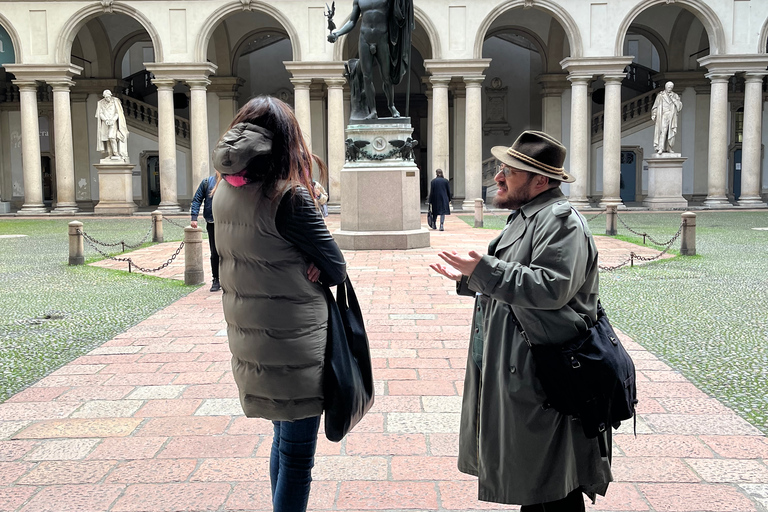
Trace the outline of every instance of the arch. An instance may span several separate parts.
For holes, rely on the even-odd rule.
[[[70,61],[71,47],[74,40],[81,28],[91,19],[105,13],[105,9],[99,4],[86,7],[76,12],[64,25],[57,41],[56,62],[62,64],[68,64]],[[115,2],[112,6],[112,11],[118,13],[127,15],[137,21],[148,32],[154,48],[156,62],[163,62],[163,53],[161,39],[158,32],[146,16],[134,7],[124,4]]]
[[[768,53],[768,17],[762,26],[758,43],[757,54],[763,54]]]
[[[122,63],[124,56],[135,43],[142,42],[146,42],[148,36],[146,32],[142,31],[136,31],[127,35],[116,44],[114,53],[113,66],[114,74],[121,73]]]
[[[237,76],[238,72],[238,62],[244,47],[249,41],[253,37],[260,34],[273,34],[283,36],[287,39],[289,37],[287,33],[271,28],[260,28],[247,33],[234,45],[233,50],[230,56],[228,65],[230,66],[231,71],[234,76]]]
[[[720,54],[725,51],[725,38],[723,26],[721,21],[713,10],[704,2],[700,0],[676,0],[679,4],[694,14],[703,25],[708,35],[711,49],[710,54],[715,55]],[[667,0],[643,0],[630,10],[619,26],[614,51],[616,56],[622,56],[624,40],[627,31],[633,20],[643,11],[656,5],[668,4]]]
[[[194,57],[197,62],[206,62],[208,44],[213,33],[218,25],[229,15],[243,10],[243,3],[239,0],[228,3],[218,9],[207,18],[200,30],[200,34],[195,44]],[[251,3],[251,9],[264,13],[274,18],[283,28],[288,35],[292,47],[293,57],[293,61],[301,61],[301,55],[300,41],[296,29],[290,21],[281,11],[266,3],[258,2]]]
[[[220,23],[214,30],[208,43],[206,53],[206,60],[215,63],[218,67],[216,73],[219,76],[231,76],[232,72],[230,54],[230,37],[227,25],[226,23]]]
[[[97,18],[88,21],[80,28],[74,38],[70,51],[70,63],[73,56],[84,60],[75,63],[83,66],[82,76],[91,78],[96,77],[105,78],[114,76],[112,48],[108,34],[102,22]],[[75,43],[79,44],[81,52],[77,55]]]
[[[16,64],[23,64],[22,48],[20,40],[18,34],[13,26],[7,18],[0,13],[0,25],[5,29],[9,36],[14,47],[14,55]]]
[[[431,19],[421,8],[414,6],[414,21],[420,25],[426,32],[431,49],[432,59],[442,59],[442,50],[439,33]],[[344,61],[343,55],[347,36],[345,35],[334,44],[333,53],[333,61]],[[339,26],[343,26],[349,19],[347,16]]]
[[[576,23],[569,13],[562,7],[551,0],[537,0],[534,8],[545,12],[558,21],[563,28],[568,39],[571,52],[571,57],[581,57],[583,50],[582,38]],[[476,35],[474,49],[473,58],[478,59],[482,58],[482,47],[489,29],[493,22],[506,11],[517,8],[525,7],[527,0],[510,0],[490,10],[491,11],[482,22],[479,27]]]
[[[508,25],[495,30],[486,34],[486,40],[490,38],[506,32],[511,32],[515,34],[526,38],[538,49],[542,64],[542,69],[548,69],[548,48],[542,39],[534,32],[524,27]]]
[[[566,36],[563,26],[553,18],[550,23],[547,45],[547,67],[543,68],[549,73],[562,73],[562,68],[559,63],[568,56],[564,52],[564,44]]]
[[[655,48],[659,55],[659,72],[665,72],[669,70],[669,50],[667,45],[660,34],[651,28],[643,25],[633,24],[629,28],[629,30],[648,39]]]

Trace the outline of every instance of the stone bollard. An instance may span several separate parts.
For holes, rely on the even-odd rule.
[[[682,217],[683,229],[681,235],[681,247],[680,251],[681,255],[686,255],[691,256],[696,255],[696,214],[692,212],[685,212],[680,216]]]
[[[476,198],[474,202],[474,228],[482,228],[484,224],[483,210],[483,206],[484,202],[481,198]]]
[[[83,229],[83,223],[78,221],[73,221],[68,224],[69,228],[68,230],[69,236],[69,256],[68,263],[70,266],[75,265],[80,265],[84,264],[84,241],[82,233]]]
[[[155,242],[161,243],[164,241],[163,226],[163,217],[161,212],[157,211],[152,212],[152,241]]]
[[[617,235],[617,205],[613,204],[608,204],[610,205],[606,205],[606,236],[613,236]]]
[[[185,227],[184,230],[184,241],[185,245],[184,250],[185,264],[184,279],[186,285],[193,285],[202,284],[204,280],[202,242],[202,228]]]

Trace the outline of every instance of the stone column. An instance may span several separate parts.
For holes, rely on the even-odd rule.
[[[74,151],[73,145],[72,116],[70,102],[70,87],[75,83],[68,80],[50,83],[53,89],[55,145],[56,159],[56,176],[57,198],[56,207],[53,213],[70,214],[77,212],[78,208],[76,204],[75,188]]]
[[[556,139],[562,141],[562,95],[569,85],[565,74],[545,74],[538,77],[539,83],[542,88],[542,130]]]
[[[210,76],[208,80],[212,83],[207,87],[207,91],[215,93],[219,99],[219,117],[218,121],[219,129],[219,136],[223,134],[233,119],[238,109],[238,89],[245,83],[244,79],[237,77],[222,77]]]
[[[329,78],[324,80],[328,88],[328,161],[329,181],[328,185],[329,203],[334,204],[339,204],[341,199],[340,185],[341,181],[341,170],[345,163],[344,96],[343,86],[347,81],[343,78]]]
[[[604,75],[605,89],[603,147],[603,195],[601,206],[609,204],[622,204],[620,193],[621,121],[621,83],[625,74]]]
[[[92,202],[91,191],[90,147],[88,142],[94,139],[95,122],[89,127],[86,101],[89,94],[80,92],[70,92],[73,133],[79,135],[73,138],[73,151],[75,174],[75,185],[76,201],[85,202]]]
[[[589,158],[590,142],[588,92],[588,86],[592,79],[592,75],[581,75],[569,74],[568,79],[571,83],[571,137],[569,150],[570,154],[570,172],[575,178],[575,182],[570,184],[569,200],[575,207],[580,208],[588,207],[587,193],[589,180],[589,170],[588,166]]]
[[[37,81],[13,81],[19,88],[19,95],[21,120],[23,181],[24,187],[24,203],[18,213],[22,215],[47,213],[43,200],[42,174],[40,150],[37,93]]]
[[[158,110],[158,145],[160,176],[161,202],[157,209],[165,213],[181,211],[177,198],[177,177],[176,144],[175,122],[173,100],[173,87],[176,81],[172,79],[152,79],[153,83],[157,86]]]
[[[211,83],[208,79],[186,80],[190,90],[191,101],[190,108],[191,142],[192,176],[192,190],[196,188],[202,180],[210,176],[209,162],[210,156],[210,151],[208,137],[208,120],[206,87]]]
[[[748,72],[745,76],[745,85],[743,131],[741,185],[741,194],[738,202],[738,206],[754,208],[762,208],[767,206],[762,200],[760,193],[761,156],[762,130],[762,109],[763,105],[762,92],[763,79],[767,72]]]
[[[482,85],[485,79],[484,75],[464,77],[466,89],[465,146],[465,198],[463,209],[468,210],[473,209],[475,200],[482,197]]]
[[[449,109],[450,127],[449,132],[450,140],[449,149],[450,161],[449,165],[452,170],[452,182],[453,204],[457,204],[461,200],[462,208],[467,199],[466,192],[466,171],[465,167],[466,157],[465,145],[466,135],[466,111],[467,99],[464,84],[452,83],[449,87],[449,95],[453,98],[452,105]],[[473,209],[473,204],[469,204],[469,208]]]
[[[291,79],[295,89],[294,102],[294,109],[296,117],[310,151],[312,151],[311,113],[310,92],[311,79]]]
[[[731,208],[726,196],[727,177],[728,143],[728,81],[731,75],[730,73],[710,73],[705,76],[711,80],[710,117],[709,124],[708,177],[708,195],[703,205],[713,208]]]
[[[449,140],[449,117],[448,94],[448,87],[451,77],[447,76],[433,76],[429,78],[433,88],[432,111],[432,164],[433,168],[428,170],[428,175],[431,179],[434,175],[434,171],[439,168],[443,170],[445,179],[449,179],[450,175],[449,162],[450,155]]]

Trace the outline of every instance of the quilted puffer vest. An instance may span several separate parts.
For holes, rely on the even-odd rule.
[[[227,324],[228,341],[232,356],[232,368],[243,410],[247,417],[259,417],[273,420],[288,421],[321,415],[323,402],[322,378],[327,332],[327,307],[321,286],[307,280],[308,263],[296,247],[281,237],[275,226],[275,217],[280,197],[271,200],[263,195],[260,183],[251,183],[236,188],[222,179],[214,195],[213,211],[216,222],[216,244],[220,257],[220,280],[223,291],[223,308]]]

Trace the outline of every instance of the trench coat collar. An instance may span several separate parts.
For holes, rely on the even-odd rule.
[[[521,207],[517,214],[513,214],[509,216],[506,226],[501,234],[497,239],[493,240],[489,246],[489,254],[493,255],[509,246],[522,237],[527,228],[527,219],[533,216],[544,208],[558,201],[564,200],[565,197],[560,188],[555,188],[543,192]]]

